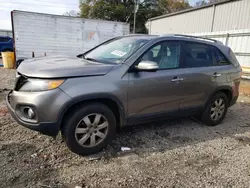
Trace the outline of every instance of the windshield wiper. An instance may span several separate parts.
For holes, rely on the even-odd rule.
[[[95,62],[107,64],[118,64],[113,62],[102,60],[102,61],[92,58],[87,58],[83,56],[83,60],[84,59]]]
[[[88,58],[82,57],[87,60],[97,62],[101,62],[93,58]]]

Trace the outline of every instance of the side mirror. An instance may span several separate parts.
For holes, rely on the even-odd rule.
[[[157,71],[159,67],[157,63],[152,61],[141,61],[135,68],[140,71]]]

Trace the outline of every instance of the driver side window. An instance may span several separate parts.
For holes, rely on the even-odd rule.
[[[180,43],[176,41],[164,41],[152,47],[142,56],[141,61],[153,61],[157,63],[159,67],[159,69],[171,69],[178,68],[180,63]]]

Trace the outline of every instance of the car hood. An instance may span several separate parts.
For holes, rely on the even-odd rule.
[[[93,76],[104,75],[108,73],[115,65],[109,64],[105,64],[86,60],[74,57],[60,56],[45,56],[47,57],[43,57],[28,59],[24,60],[19,66],[17,70],[19,73],[28,77],[45,78],[57,78],[68,77],[89,76]]]

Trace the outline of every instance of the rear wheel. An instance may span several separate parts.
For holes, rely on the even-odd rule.
[[[116,132],[116,122],[115,117],[112,111],[106,106],[102,104],[98,103],[93,103],[95,104],[90,104],[83,106],[79,108],[69,117],[64,126],[62,131],[65,141],[67,145],[71,151],[80,155],[86,155],[94,153],[99,151],[103,149],[106,145],[110,143],[114,137]]]
[[[228,101],[227,97],[224,93],[220,92],[218,92],[211,98],[206,107],[206,108],[201,117],[202,122],[207,125],[210,126],[214,126],[220,124],[224,118],[227,112],[228,106]]]

